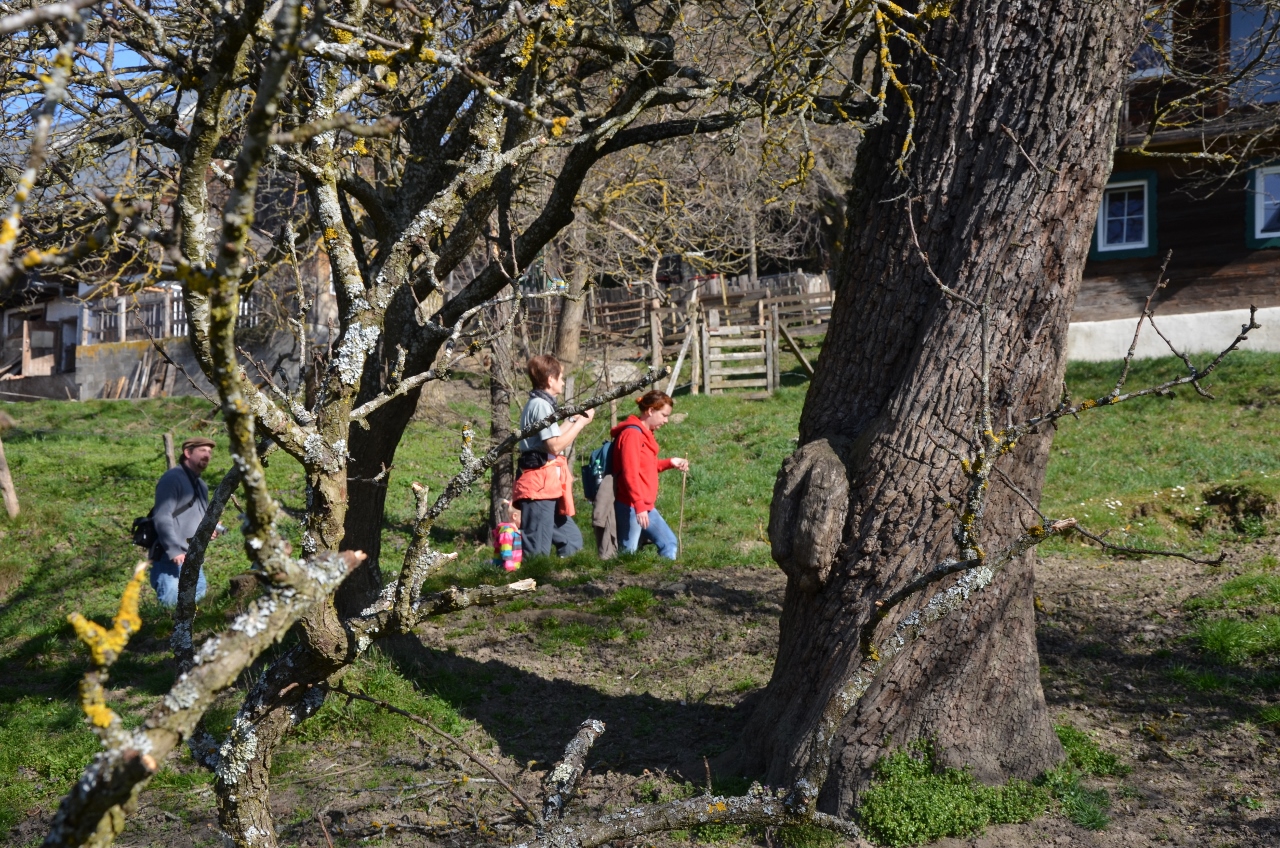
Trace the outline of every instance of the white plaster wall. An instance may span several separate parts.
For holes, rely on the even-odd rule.
[[[79,302],[62,299],[48,302],[46,309],[46,321],[57,322],[79,317],[80,307]],[[68,340],[67,343],[74,343],[75,340]]]
[[[1155,321],[1161,332],[1183,353],[1216,353],[1225,348],[1239,333],[1250,317],[1248,308],[1215,312],[1162,315],[1156,312]],[[1132,341],[1137,317],[1113,320],[1071,323],[1068,333],[1068,359],[1075,361],[1103,361],[1123,359]],[[1280,352],[1280,307],[1258,309],[1256,319],[1262,328],[1253,331],[1239,349],[1261,351]],[[1148,323],[1144,323],[1135,353],[1135,359],[1157,358],[1172,355],[1168,347]]]

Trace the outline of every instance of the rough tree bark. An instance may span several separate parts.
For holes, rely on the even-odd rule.
[[[773,678],[728,764],[781,786],[798,773],[818,713],[858,663],[857,631],[870,616],[876,602],[955,550],[951,508],[962,474],[946,447],[974,427],[981,351],[978,312],[946,300],[929,278],[906,217],[913,212],[921,247],[943,282],[978,302],[989,296],[992,319],[992,395],[1001,423],[1053,407],[1062,386],[1066,332],[1112,150],[1124,70],[1138,35],[1144,4],[1131,0],[1084,4],[1063,0],[965,0],[932,25],[924,40],[937,65],[919,56],[898,56],[915,105],[915,131],[902,107],[863,141],[855,170],[832,324],[801,419],[799,449],[784,463],[775,488],[770,524],[773,555],[789,577]],[[1029,779],[1062,759],[1040,686],[1034,628],[1031,555],[1008,567],[968,611],[905,650],[842,725],[820,808],[847,815],[868,778],[869,766],[890,747],[928,736],[947,765],[971,766],[979,780]],[[985,524],[989,551],[1005,545],[1035,516],[1008,484],[1039,500],[1051,435],[1024,439],[998,466]],[[909,133],[916,148],[897,169]]]
[[[490,440],[493,445],[501,443],[512,432],[511,411],[515,367],[511,321],[512,303],[499,302],[489,309],[489,323],[495,333],[492,343],[492,357],[490,369]],[[511,500],[514,480],[513,457],[508,456],[491,468],[490,503],[490,528],[509,519],[509,515],[502,502]]]
[[[561,301],[560,319],[557,326],[556,357],[564,366],[567,373],[572,374],[579,366],[581,328],[586,305],[584,293],[588,279],[589,265],[582,259],[579,250],[572,254],[575,259],[568,286],[568,297]],[[576,248],[583,248],[585,240],[582,223],[575,223],[570,233],[570,238]]]

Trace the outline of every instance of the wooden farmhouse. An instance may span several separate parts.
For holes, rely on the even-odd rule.
[[[1280,69],[1280,44],[1267,44],[1269,30],[1276,26],[1275,12],[1266,17],[1262,7],[1216,0],[1180,4],[1151,23],[1154,39],[1134,59],[1113,167],[1100,204],[1089,257],[1072,319],[1069,355],[1075,359],[1108,360],[1122,357],[1132,339],[1134,325],[1168,255],[1167,286],[1156,298],[1158,326],[1186,353],[1220,350],[1238,333],[1251,305],[1259,307],[1260,324],[1246,348],[1280,350],[1280,140],[1275,139],[1280,122]],[[1146,133],[1155,107],[1191,93],[1190,84],[1169,72],[1168,64],[1203,77],[1230,72],[1260,57],[1261,72],[1248,75],[1195,114],[1181,117],[1179,128]],[[1170,355],[1166,344],[1148,330],[1139,347],[1139,356]]]

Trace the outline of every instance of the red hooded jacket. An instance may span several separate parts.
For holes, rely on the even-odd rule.
[[[646,512],[654,508],[658,491],[658,474],[673,467],[670,459],[658,459],[658,444],[652,432],[642,424],[636,415],[632,415],[611,430],[614,446],[611,460],[614,476],[615,501],[631,506],[638,512]]]

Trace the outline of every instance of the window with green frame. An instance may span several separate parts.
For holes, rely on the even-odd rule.
[[[1155,256],[1157,251],[1156,224],[1156,176],[1154,172],[1144,171],[1114,174],[1104,190],[1090,252],[1090,259],[1097,261]]]
[[[1246,238],[1247,248],[1256,249],[1280,247],[1280,166],[1254,168],[1249,173],[1249,183],[1246,199]]]

